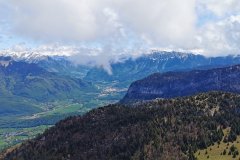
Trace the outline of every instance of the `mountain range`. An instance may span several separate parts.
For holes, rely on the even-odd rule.
[[[0,110],[0,150],[19,143],[41,132],[35,132],[35,127],[53,125],[58,121],[69,116],[86,114],[89,110],[108,104],[116,103],[124,97],[121,103],[136,102],[136,103],[125,106],[121,104],[112,105],[115,107],[126,108],[127,112],[129,108],[135,108],[140,105],[142,100],[149,100],[157,98],[169,98],[196,94],[200,92],[204,92],[214,90],[230,91],[238,93],[239,89],[239,85],[238,81],[239,73],[240,56],[212,57],[206,57],[188,53],[170,52],[154,51],[148,54],[144,54],[134,58],[125,57],[116,61],[110,61],[110,65],[112,74],[107,73],[103,68],[72,63],[69,56],[41,55],[30,54],[4,56],[0,57],[0,101],[1,105]],[[111,120],[118,119],[111,132],[121,126],[121,117],[125,117],[121,114],[107,115],[102,116],[103,123],[110,124],[110,120],[106,120],[104,116],[110,116]],[[86,128],[86,134],[93,134],[91,126],[95,124],[85,124],[91,128]],[[139,118],[132,120],[135,122],[146,116],[142,111]],[[97,114],[101,114],[99,110],[95,110],[87,114],[88,115],[96,111]],[[144,92],[139,92],[138,88],[145,88]],[[147,145],[144,141],[142,148],[138,152],[142,153],[143,146]],[[120,151],[124,145],[120,144],[118,147]],[[74,125],[68,130],[74,129],[78,132]],[[26,131],[30,134],[18,130],[22,128]],[[112,155],[120,152],[118,151],[113,151]],[[132,121],[128,129],[132,129]],[[57,152],[53,157],[60,156]],[[133,151],[128,151],[128,155],[133,153]],[[99,120],[95,120],[96,124],[99,124]],[[68,136],[75,136],[70,132]],[[126,144],[131,143],[126,139]],[[152,102],[146,102],[147,106]],[[129,115],[130,119],[135,115]],[[74,150],[70,155],[75,154]],[[118,137],[116,130],[114,133]],[[92,143],[90,140],[86,143]],[[85,147],[91,150],[91,147]],[[93,156],[96,153],[94,149]],[[67,121],[66,127],[69,125]],[[133,112],[138,112],[137,109]],[[91,153],[86,153],[86,156]],[[53,155],[49,154],[50,158]],[[81,150],[85,153],[87,151]],[[65,157],[66,155],[60,155]]]
[[[145,54],[136,58],[127,58],[122,61],[116,62],[111,63],[112,74],[108,74],[104,69],[100,68],[94,68],[89,71],[84,79],[92,81],[92,80],[97,81],[111,82],[116,81],[121,84],[127,84],[139,79],[143,78],[154,73],[158,72],[162,73],[170,71],[185,71],[195,69],[208,69],[212,68],[229,66],[239,64],[240,62],[240,56],[236,56],[214,57],[206,57],[202,55],[198,55],[189,53],[171,52],[153,51],[149,54]]]
[[[53,101],[65,100],[72,99],[77,101],[89,108],[93,108],[102,104],[115,103],[124,97],[130,84],[135,81],[157,72],[162,73],[172,71],[176,72],[180,71],[184,71],[184,72],[196,69],[208,69],[239,64],[240,62],[240,56],[212,57],[206,57],[189,53],[154,51],[150,52],[152,53],[142,55],[135,58],[127,57],[111,62],[111,66],[112,74],[108,74],[103,68],[83,65],[77,65],[72,62],[68,56],[44,55],[40,55],[36,53],[24,53],[20,54],[14,53],[10,53],[0,57],[0,79],[1,83],[0,88],[1,97],[0,99],[2,106],[0,110],[0,114],[30,114],[37,113],[42,111],[42,107],[39,108],[39,103],[47,103]],[[129,91],[126,97],[130,95]]]

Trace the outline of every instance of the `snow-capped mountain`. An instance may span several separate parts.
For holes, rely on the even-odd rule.
[[[58,55],[45,54],[41,54],[37,52],[19,51],[21,52],[11,51],[12,52],[8,51],[1,51],[0,54],[0,56],[7,57],[7,56],[11,57],[15,60],[23,60],[29,62],[34,62],[45,59],[48,57],[51,57],[56,56]]]
[[[67,74],[71,76],[83,78],[89,81],[95,81],[103,82],[101,81],[114,82],[114,81],[123,82],[128,81],[128,84],[133,81],[143,78],[153,73],[159,72],[178,71],[196,69],[206,69],[232,65],[240,64],[240,56],[211,57],[206,57],[202,55],[184,52],[177,52],[171,51],[171,52],[156,50],[151,50],[145,54],[128,57],[121,55],[117,60],[113,60],[109,59],[109,68],[112,74],[107,73],[104,67],[100,67],[99,63],[95,68],[94,65],[87,66],[86,64],[82,65],[81,64],[77,65],[72,61],[71,55],[61,52],[58,54],[55,52],[44,52],[44,53],[35,51],[33,52],[22,51],[18,52],[9,52],[11,51],[0,52],[0,56],[8,56],[12,58],[17,61],[25,61],[29,63],[35,63],[42,67],[51,72],[56,72],[60,74]],[[76,58],[81,58],[80,56]]]
[[[76,65],[69,59],[69,55],[65,54],[59,54],[47,52],[43,53],[38,52],[18,51],[20,52],[12,51],[1,51],[0,53],[0,57],[2,57],[2,59],[8,58],[9,60],[8,61],[12,61],[10,60],[37,64],[38,66],[43,68],[50,72],[58,73],[58,74],[71,76],[81,78],[85,76],[87,71],[89,71],[85,69],[88,67],[84,66]],[[0,62],[3,65],[8,64],[6,63],[8,62],[4,60]]]
[[[153,73],[160,72],[176,71],[189,70],[197,68],[203,69],[204,68],[208,69],[209,68],[213,68],[221,66],[227,66],[231,65],[240,64],[240,56],[212,57],[207,57],[200,55],[189,53],[172,52],[152,51],[151,53],[145,54],[136,58],[130,58],[124,61],[120,62],[111,63],[112,75],[107,74],[102,68],[97,68],[91,69],[85,79],[91,80],[95,79],[101,81],[119,81],[121,82],[127,80],[131,80],[129,81],[140,79],[145,77]]]

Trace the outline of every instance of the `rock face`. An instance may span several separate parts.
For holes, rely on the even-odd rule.
[[[225,91],[229,92],[240,93],[240,65],[230,67],[213,69],[209,70],[197,70],[186,72],[170,72],[162,74],[160,73],[156,73],[146,78],[137,81],[131,84],[126,95],[120,102],[125,103],[133,102],[139,100],[149,100],[157,98],[170,98],[175,97],[186,96],[196,94],[201,92],[216,91]]]

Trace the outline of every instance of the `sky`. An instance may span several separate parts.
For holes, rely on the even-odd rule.
[[[240,0],[152,0],[0,0],[0,51],[16,52],[27,51],[36,51],[40,53],[73,54],[80,56],[96,55],[105,61],[105,57],[113,55],[128,54],[138,54],[153,49],[183,51],[199,53],[208,56],[213,56],[235,54],[240,54]]]

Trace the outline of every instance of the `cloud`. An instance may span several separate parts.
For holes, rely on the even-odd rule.
[[[97,48],[78,48],[76,54],[72,54],[69,58],[70,60],[76,64],[86,65],[91,66],[95,66],[101,68],[102,68],[110,75],[112,74],[112,70],[110,62],[112,61],[109,61],[114,59],[114,58],[112,54],[108,54],[109,50],[106,51],[105,49]]]
[[[136,50],[145,50],[151,48],[164,48],[190,50],[202,50],[205,55],[213,55],[234,54],[239,53],[240,49],[238,46],[239,42],[239,30],[240,0],[189,0],[129,0],[93,0],[89,1],[85,0],[36,0],[32,1],[26,0],[0,0],[0,18],[7,26],[7,33],[18,37],[25,38],[27,43],[31,41],[48,46],[57,43],[63,46],[79,46],[84,45],[85,50],[79,49],[77,54],[82,55],[87,52],[98,52],[99,56],[95,61],[101,61],[99,57],[111,57],[116,54],[136,52]],[[92,48],[101,48],[96,50]]]
[[[167,0],[169,1],[161,0],[144,0],[140,1],[134,0],[130,1],[126,0],[122,0],[124,1],[120,9],[123,10],[122,16],[124,22],[130,26],[133,30],[138,32],[138,34],[149,39],[154,43],[164,46],[168,46],[170,44],[186,46],[180,41],[184,40],[191,39],[195,31],[196,14],[195,13],[195,4],[196,4],[195,0],[184,0],[180,1],[176,0]]]
[[[225,19],[217,22],[215,23],[209,23],[201,28],[199,31],[199,47],[204,47],[205,49],[206,55],[226,55],[230,53],[233,54],[239,54],[240,48],[239,43],[240,45],[240,15],[236,16],[232,16]]]
[[[222,1],[216,0],[199,0],[199,5],[201,5],[201,7],[206,7],[204,8],[210,11],[214,14],[219,17],[223,17],[236,14],[237,11],[239,14],[240,8],[240,1],[236,0],[220,0]]]
[[[203,54],[210,56],[224,55],[235,54],[240,54],[240,48],[239,44],[240,40],[240,1],[236,0],[223,0],[219,1],[215,0],[199,0],[198,4],[198,8],[200,8],[200,14],[202,14],[206,20],[201,27],[197,28],[197,40],[195,44],[198,48],[202,48],[204,50]]]
[[[29,1],[27,0],[11,0],[8,2],[11,16],[10,15],[11,21],[12,31],[21,36],[48,41],[59,40],[87,40],[92,38],[97,32],[96,19],[92,12],[94,6],[89,2],[87,1],[83,4],[84,0],[80,0],[80,5],[77,0],[72,0],[68,1],[64,0],[50,0],[52,1],[44,0]]]
[[[120,62],[122,56],[122,58],[126,58],[131,57],[128,50],[121,50],[121,55],[119,55],[119,51],[114,49],[114,47],[110,46],[105,46],[104,48],[100,48],[94,47],[90,48],[89,46],[84,46],[84,45],[76,47],[77,46],[65,46],[57,44],[46,45],[42,45],[34,48],[30,48],[24,43],[20,43],[18,44],[13,46],[12,48],[8,49],[0,50],[0,56],[5,55],[9,56],[10,55],[14,57],[22,59],[23,58],[27,58],[27,59],[31,57],[35,58],[39,56],[50,56],[48,55],[55,56],[64,56],[66,57],[76,65],[82,64],[81,65],[93,66],[97,67],[102,68],[109,74],[112,74],[111,63],[112,62]],[[131,50],[131,53],[134,53],[138,55],[144,51],[137,49],[139,50],[133,51],[135,50]],[[111,54],[107,53],[111,52]]]
[[[145,40],[147,39],[153,43],[159,43],[162,45],[168,45],[169,43],[178,44],[180,40],[185,39],[190,37],[194,31],[194,25],[196,18],[194,11],[195,4],[195,0],[185,0],[181,1],[175,0],[171,0],[167,1],[163,0],[130,0],[132,1],[124,0],[119,1],[103,0],[95,0],[91,1],[83,0],[36,0],[32,1],[26,0],[10,0],[7,2],[10,15],[9,23],[11,23],[12,31],[21,36],[34,39],[48,41],[63,41],[67,42],[92,41],[100,41],[112,36],[118,31],[123,37],[125,29],[132,34],[137,35],[139,39]]]

